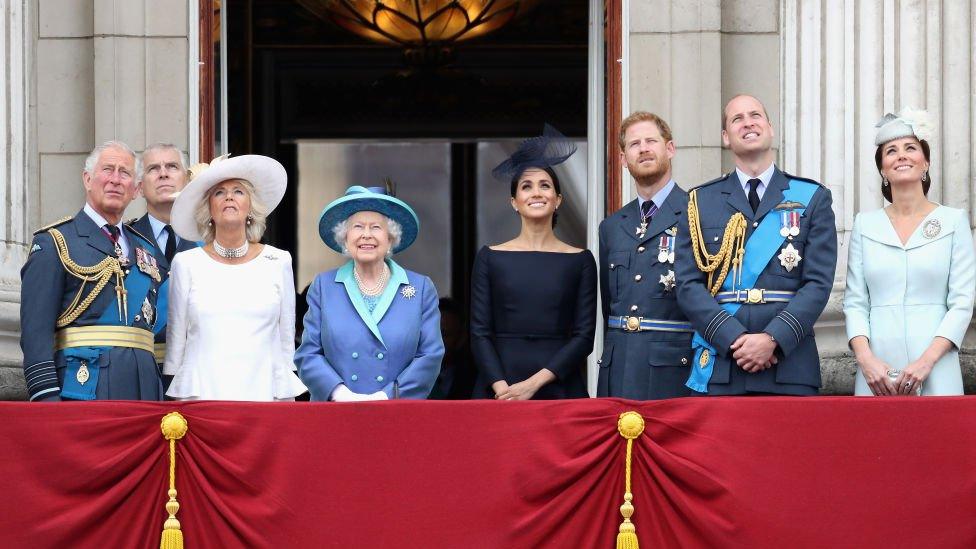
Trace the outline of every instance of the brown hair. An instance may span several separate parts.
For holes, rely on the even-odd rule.
[[[883,143],[876,148],[875,157],[876,166],[880,175],[882,172],[881,168],[883,149],[887,143]],[[930,146],[926,140],[916,138],[920,145],[926,160],[931,166],[930,153]],[[932,180],[927,169],[924,175],[923,173],[922,184],[923,195],[927,196]],[[884,177],[882,174],[882,181],[881,190],[884,197],[889,203],[893,202],[892,197],[891,189],[890,185],[884,185]]]
[[[672,141],[672,133],[670,127],[662,118],[655,114],[645,111],[636,111],[631,114],[621,122],[619,133],[619,145],[622,151],[625,147],[625,135],[628,128],[639,122],[651,122],[655,124],[659,130],[663,139],[667,142]]]
[[[760,106],[767,121],[771,124],[769,120],[768,112],[761,100],[754,96],[747,94],[737,94],[728,100],[724,106],[723,105],[722,114],[721,129],[726,132],[727,128],[727,107],[732,101],[740,97],[749,97],[755,100]]]
[[[558,196],[561,196],[561,189],[559,179],[552,167],[543,167],[537,168],[529,166],[511,178],[510,193],[512,198],[516,197],[518,184],[525,172],[531,169],[538,169],[543,171],[548,174],[553,184],[555,192]],[[552,227],[555,228],[557,221],[558,212],[553,211],[552,220]]]

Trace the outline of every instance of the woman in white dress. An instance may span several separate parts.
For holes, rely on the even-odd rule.
[[[184,239],[205,242],[204,246],[177,255],[171,265],[167,335],[168,349],[163,374],[175,376],[166,394],[180,400],[210,399],[263,401],[292,400],[307,390],[294,373],[295,295],[290,253],[261,243],[267,215],[280,203],[285,191],[288,176],[279,162],[264,156],[248,155],[232,158],[220,157],[207,166],[193,168],[194,177],[174,202],[171,220],[173,229]]]
[[[965,211],[940,205],[928,200],[926,196],[931,185],[929,136],[932,128],[926,112],[904,109],[899,116],[888,114],[878,123],[876,163],[882,178],[882,194],[892,205],[882,209],[858,214],[855,219],[849,250],[847,282],[844,303],[848,339],[858,364],[855,395],[962,395],[963,387],[958,352],[972,316],[976,282],[976,264],[968,215]]]

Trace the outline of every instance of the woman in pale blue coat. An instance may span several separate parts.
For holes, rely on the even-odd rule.
[[[927,193],[931,185],[929,137],[932,126],[925,112],[906,109],[898,116],[888,114],[878,124],[876,163],[882,178],[882,194],[892,205],[882,209],[858,214],[855,219],[849,250],[847,281],[844,304],[849,342],[859,366],[855,386],[855,395],[962,395],[963,387],[958,352],[972,316],[976,281],[976,263],[968,215],[965,211],[929,202]]]
[[[444,351],[441,335],[437,291],[428,277],[404,269],[391,259],[392,254],[406,249],[415,239],[419,230],[419,219],[407,204],[385,193],[384,189],[353,186],[343,196],[326,206],[319,219],[319,234],[328,247],[351,258],[343,267],[318,274],[309,289],[302,342],[294,357],[300,377],[309,389],[313,401],[362,401],[401,398],[422,399],[427,397],[438,375]]]

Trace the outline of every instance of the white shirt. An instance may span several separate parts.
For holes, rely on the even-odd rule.
[[[175,376],[167,393],[171,397],[186,400],[206,399],[263,401],[290,400],[307,390],[294,373],[295,294],[290,253],[266,245],[260,255],[243,264],[229,265],[217,262],[202,248],[195,248],[176,255],[171,265],[167,330],[167,353],[163,373]]]
[[[760,183],[757,188],[757,193],[761,201],[765,191],[768,186],[774,173],[775,164],[771,163],[769,167],[757,176],[753,177],[740,170],[737,166],[735,170],[741,185],[747,197],[749,192],[749,186],[748,181],[752,179],[759,179]]]
[[[108,234],[104,229],[105,226],[110,225],[91,205],[86,202],[84,207],[84,211],[105,234],[107,238],[111,239]],[[130,250],[130,248],[126,234],[120,222],[114,225],[119,229],[119,238],[118,242],[122,250],[124,256],[128,257]]]

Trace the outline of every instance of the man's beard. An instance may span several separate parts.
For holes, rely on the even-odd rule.
[[[631,169],[630,172],[636,181],[640,183],[653,183],[655,182],[670,169],[670,162],[665,160],[656,163],[653,169],[645,171],[637,171],[635,174],[635,170]]]

